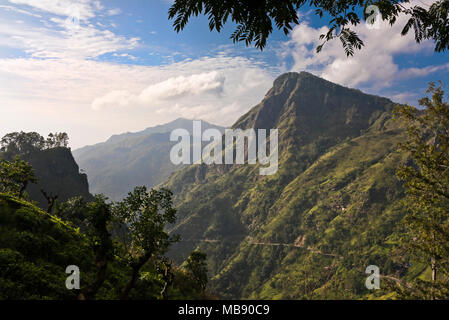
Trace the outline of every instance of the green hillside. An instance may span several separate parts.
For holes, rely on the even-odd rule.
[[[84,281],[92,277],[93,264],[93,255],[84,236],[74,229],[59,219],[22,200],[18,200],[5,194],[0,194],[0,300],[7,299],[21,300],[26,299],[72,299],[76,298],[77,293],[66,289],[65,282],[68,275],[65,272],[67,266],[76,265],[83,271]]]
[[[25,201],[17,199],[7,194],[0,194],[0,300],[56,300],[77,299],[80,290],[67,290],[66,285],[66,280],[69,275],[65,273],[67,266],[74,265],[79,267],[81,289],[92,283],[96,278],[95,258],[93,239],[89,238],[89,234],[82,233],[70,223],[65,222],[54,216]],[[172,278],[166,294],[166,299],[209,299],[213,297],[200,288],[186,265],[180,266],[173,265],[171,270]],[[105,282],[93,299],[105,300],[120,299],[119,292],[128,280],[130,270],[119,257],[114,256],[107,266]],[[164,285],[164,279],[150,262],[141,272],[135,286],[130,293],[129,299],[160,299],[160,293]],[[115,254],[119,251],[117,242],[115,244]]]
[[[164,231],[167,221],[175,222],[176,212],[172,207],[170,190],[159,191],[136,187],[133,194],[120,203],[107,203],[103,195],[91,196],[88,191],[87,175],[80,173],[69,148],[57,146],[36,133],[14,132],[2,138],[0,184],[0,300],[97,299],[186,299],[212,298],[206,291],[207,277],[206,255],[197,251],[193,252],[182,266],[174,264],[164,256],[172,241],[177,241],[177,237],[171,237]],[[65,286],[69,276],[66,272],[68,266],[76,266],[79,271],[79,287],[70,289]],[[45,197],[49,198],[49,203],[44,203]],[[39,209],[38,204],[48,211]],[[70,267],[68,273],[74,272]],[[138,215],[138,219],[131,218]]]
[[[385,98],[369,95],[331,83],[307,73],[285,73],[278,78],[262,102],[237,121],[233,128],[279,128],[279,171],[273,176],[259,176],[258,165],[194,165],[174,173],[165,185],[174,191],[180,218],[171,231],[180,233],[184,242],[174,247],[170,254],[179,261],[185,259],[185,253],[197,246],[208,254],[214,292],[225,298],[297,299],[304,298],[357,298],[369,296],[370,292],[365,287],[365,268],[372,264],[379,266],[381,274],[396,277],[406,274],[408,266],[397,265],[389,255],[395,229],[403,214],[396,204],[403,195],[403,190],[395,175],[395,168],[404,158],[397,150],[397,145],[405,136],[390,117],[394,103]],[[381,295],[389,292],[381,290],[376,293]]]

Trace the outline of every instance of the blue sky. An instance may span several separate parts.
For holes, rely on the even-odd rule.
[[[449,82],[449,53],[433,53],[433,43],[429,41],[417,46],[412,34],[403,38],[398,34],[405,20],[401,17],[398,24],[393,27],[380,23],[377,29],[369,29],[364,23],[356,28],[367,46],[352,58],[346,58],[338,40],[327,44],[320,54],[315,53],[319,35],[325,31],[327,21],[319,19],[308,9],[300,11],[301,22],[288,37],[277,31],[271,37],[264,52],[238,44],[233,44],[229,37],[233,30],[233,24],[227,25],[221,34],[209,32],[207,19],[203,17],[194,18],[184,31],[177,35],[168,19],[169,0],[102,0],[0,0],[0,136],[12,131],[37,131],[45,135],[51,131],[67,131],[73,148],[102,141],[114,134],[129,131],[136,131],[181,117],[202,119],[222,125],[229,125],[261,100],[277,76],[288,71],[308,71],[334,82],[370,93],[386,96],[396,101],[416,105],[418,99],[423,96],[429,81],[441,80]],[[427,0],[415,0],[421,4],[432,3]]]

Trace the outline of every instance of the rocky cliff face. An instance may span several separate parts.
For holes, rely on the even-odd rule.
[[[24,160],[28,162],[33,166],[38,182],[37,184],[30,184],[26,190],[31,200],[37,201],[41,208],[47,208],[47,201],[41,192],[41,188],[49,195],[58,195],[58,201],[65,201],[70,198],[78,196],[82,196],[87,201],[94,199],[89,192],[87,175],[79,172],[79,168],[72,155],[70,149],[66,148],[55,148],[39,151],[25,156]]]

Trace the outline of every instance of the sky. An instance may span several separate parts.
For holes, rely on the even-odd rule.
[[[326,44],[319,55],[314,50],[319,43],[319,35],[327,31],[327,20],[316,17],[312,10],[306,8],[299,11],[300,22],[288,36],[275,30],[264,51],[241,44],[233,44],[229,38],[235,26],[229,23],[221,33],[209,31],[207,17],[193,18],[184,31],[176,34],[167,13],[172,0],[0,0],[0,137],[13,131],[35,131],[45,136],[50,132],[68,132],[72,149],[104,141],[114,134],[138,131],[182,117],[205,120],[218,125],[228,126],[263,99],[276,77],[288,71],[307,71],[333,82],[369,93],[388,97],[396,102],[407,103],[417,106],[418,99],[424,96],[429,82],[440,80],[449,83],[449,53],[434,53],[431,40],[416,45],[412,34],[401,36],[400,32],[407,19],[401,16],[393,27],[381,21],[373,28],[363,23],[355,28],[366,45],[352,57],[347,58],[338,40]],[[432,0],[412,0],[426,7]]]

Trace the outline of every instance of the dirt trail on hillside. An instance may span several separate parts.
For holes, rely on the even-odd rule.
[[[293,243],[286,243],[268,242],[264,242],[256,240],[250,236],[246,237],[249,241],[247,242],[252,245],[272,246],[287,247],[292,247],[301,248],[309,251],[316,254],[327,256],[337,257],[341,259],[344,257],[337,254],[328,253],[324,253],[320,250],[309,247],[305,247],[303,243],[297,241]],[[222,243],[228,241],[238,241],[240,242],[244,240],[236,239],[227,239],[229,240],[223,239],[192,239],[188,240],[181,240],[181,242],[195,242],[218,243]]]

